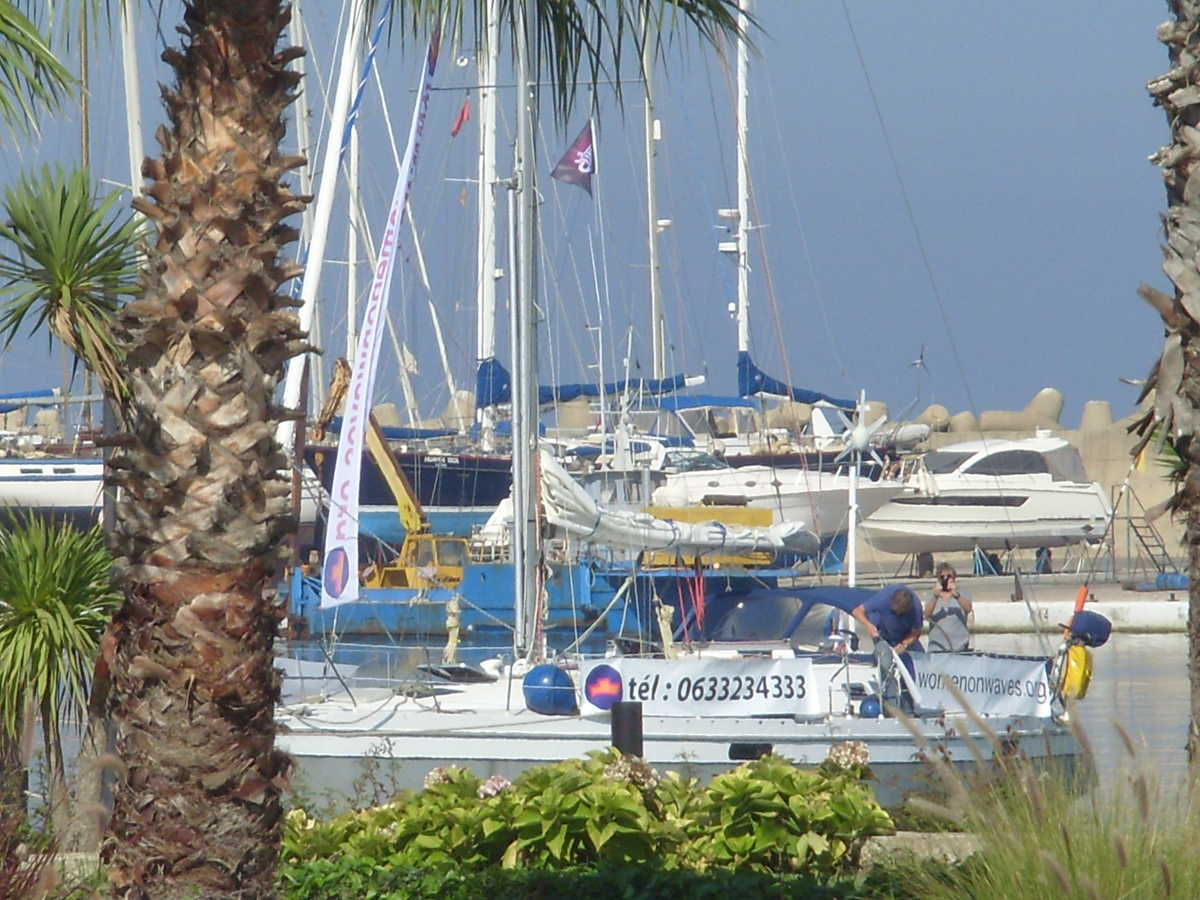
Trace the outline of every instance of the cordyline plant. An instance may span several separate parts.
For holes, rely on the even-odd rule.
[[[27,717],[34,714],[41,720],[44,751],[53,803],[64,799],[64,762],[61,734],[63,724],[82,728],[97,648],[102,633],[121,597],[110,585],[112,561],[99,528],[80,531],[67,522],[49,522],[32,514],[16,515],[0,512],[0,743],[12,747],[32,724]]]
[[[0,235],[0,296],[6,298],[0,312],[0,334],[6,349],[24,328],[31,332],[46,328],[99,378],[106,392],[123,409],[126,392],[118,351],[112,338],[111,323],[123,301],[141,292],[136,280],[138,226],[130,213],[118,214],[113,207],[119,198],[116,192],[101,197],[86,172],[44,168],[39,173],[22,177],[4,192]]]

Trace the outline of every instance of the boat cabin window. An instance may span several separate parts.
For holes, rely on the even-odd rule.
[[[698,437],[726,438],[755,433],[759,431],[754,409],[737,407],[699,407],[679,411],[680,416],[691,431]]]
[[[712,624],[706,636],[713,641],[778,641],[803,604],[803,599],[798,596],[784,595],[749,599],[732,606],[720,621]]]
[[[692,449],[677,449],[667,451],[664,458],[663,468],[671,472],[684,472],[721,470],[729,468],[728,464],[705,452]]]
[[[925,454],[922,459],[926,470],[931,474],[946,474],[954,471],[968,459],[975,455],[974,452],[940,451],[932,451]]]
[[[627,413],[630,422],[637,431],[645,434],[676,438],[688,437],[687,430],[676,414],[668,410],[635,410]]]
[[[1045,458],[1039,452],[1027,450],[1008,450],[991,454],[978,461],[965,470],[965,474],[1001,476],[1036,474],[1045,474],[1049,472]]]
[[[1057,449],[1046,452],[1045,458],[1053,479],[1057,481],[1065,481],[1079,483],[1088,483],[1089,479],[1078,450],[1074,446],[1067,445]]]

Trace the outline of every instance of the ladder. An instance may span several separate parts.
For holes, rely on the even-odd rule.
[[[1139,557],[1144,555],[1157,574],[1176,573],[1180,571],[1172,558],[1160,533],[1147,517],[1147,509],[1131,487],[1127,490],[1126,513],[1125,519],[1129,532],[1140,546]],[[1132,509],[1135,502],[1140,513],[1136,514]],[[1131,565],[1133,561],[1127,561],[1127,565]]]

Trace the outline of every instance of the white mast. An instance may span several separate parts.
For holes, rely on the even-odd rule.
[[[748,51],[746,35],[748,26],[747,11],[752,0],[740,0],[737,23],[740,35],[737,44],[736,82],[737,184],[738,199],[737,214],[738,223],[737,242],[737,306],[738,352],[748,352],[750,348],[748,272],[749,218],[749,185],[747,97],[748,93]]]
[[[649,24],[649,8],[645,5],[642,10],[642,38],[643,42],[642,61],[645,100],[644,113],[644,148],[646,163],[647,226],[652,355],[652,374],[655,379],[665,378],[665,351],[664,326],[659,278],[658,230],[655,167],[656,152],[659,124],[654,115],[652,73],[654,61]]]
[[[476,363],[495,358],[496,254],[495,214],[496,164],[496,77],[499,48],[498,0],[488,0],[485,44],[476,62],[479,86],[479,125],[477,267],[476,285],[477,341]],[[495,409],[489,406],[477,410],[483,450],[494,451]]]
[[[356,122],[351,128],[348,152],[348,200],[349,226],[347,234],[347,317],[346,360],[352,363],[357,345],[357,302],[358,230],[360,226],[359,211],[359,131]]]
[[[136,197],[142,194],[143,177],[141,171],[144,154],[140,105],[138,65],[136,47],[136,3],[126,2],[121,5],[122,58],[131,186],[132,195]]]
[[[516,32],[518,72],[518,116],[515,181],[518,192],[518,244],[515,272],[519,289],[512,316],[513,328],[512,424],[513,428],[513,555],[515,596],[514,631],[515,650],[519,654],[535,655],[538,599],[538,552],[537,511],[538,489],[533,463],[537,437],[537,416],[536,313],[537,279],[535,246],[537,205],[536,162],[533,125],[538,95],[536,80],[529,77],[528,23],[525,5],[521,4]]]
[[[342,50],[333,111],[323,154],[319,186],[313,217],[314,226],[303,283],[299,316],[301,330],[311,332],[315,313],[316,296],[323,264],[334,195],[338,174],[338,159],[351,95],[355,80],[355,66],[362,35],[365,0],[353,0]],[[282,400],[283,407],[294,409],[299,405],[306,355],[289,360]],[[295,423],[289,420],[281,424],[278,437],[286,452],[291,452]]]

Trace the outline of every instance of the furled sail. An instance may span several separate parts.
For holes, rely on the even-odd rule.
[[[802,388],[793,387],[766,374],[754,363],[747,351],[739,351],[737,365],[739,394],[744,397],[762,393],[785,397],[798,402],[813,404],[822,401],[847,410],[854,410],[855,401],[835,398],[822,393]]]
[[[674,550],[695,552],[716,551],[739,553],[755,551],[814,553],[820,548],[818,538],[800,522],[778,523],[765,529],[723,524],[715,521],[692,523],[656,518],[644,512],[611,510],[598,505],[559,463],[543,449],[540,458],[541,474],[541,496],[547,519],[551,524],[580,538],[612,546],[655,551]]]
[[[553,386],[541,385],[538,390],[538,405],[546,405],[557,402],[565,402],[581,397],[595,397],[617,395],[629,392],[658,395],[671,393],[702,380],[699,376],[693,379],[681,374],[662,379],[629,378],[621,379],[603,384],[587,383],[566,384]],[[511,376],[499,360],[491,358],[480,362],[476,375],[476,406],[481,409],[511,402]]]

